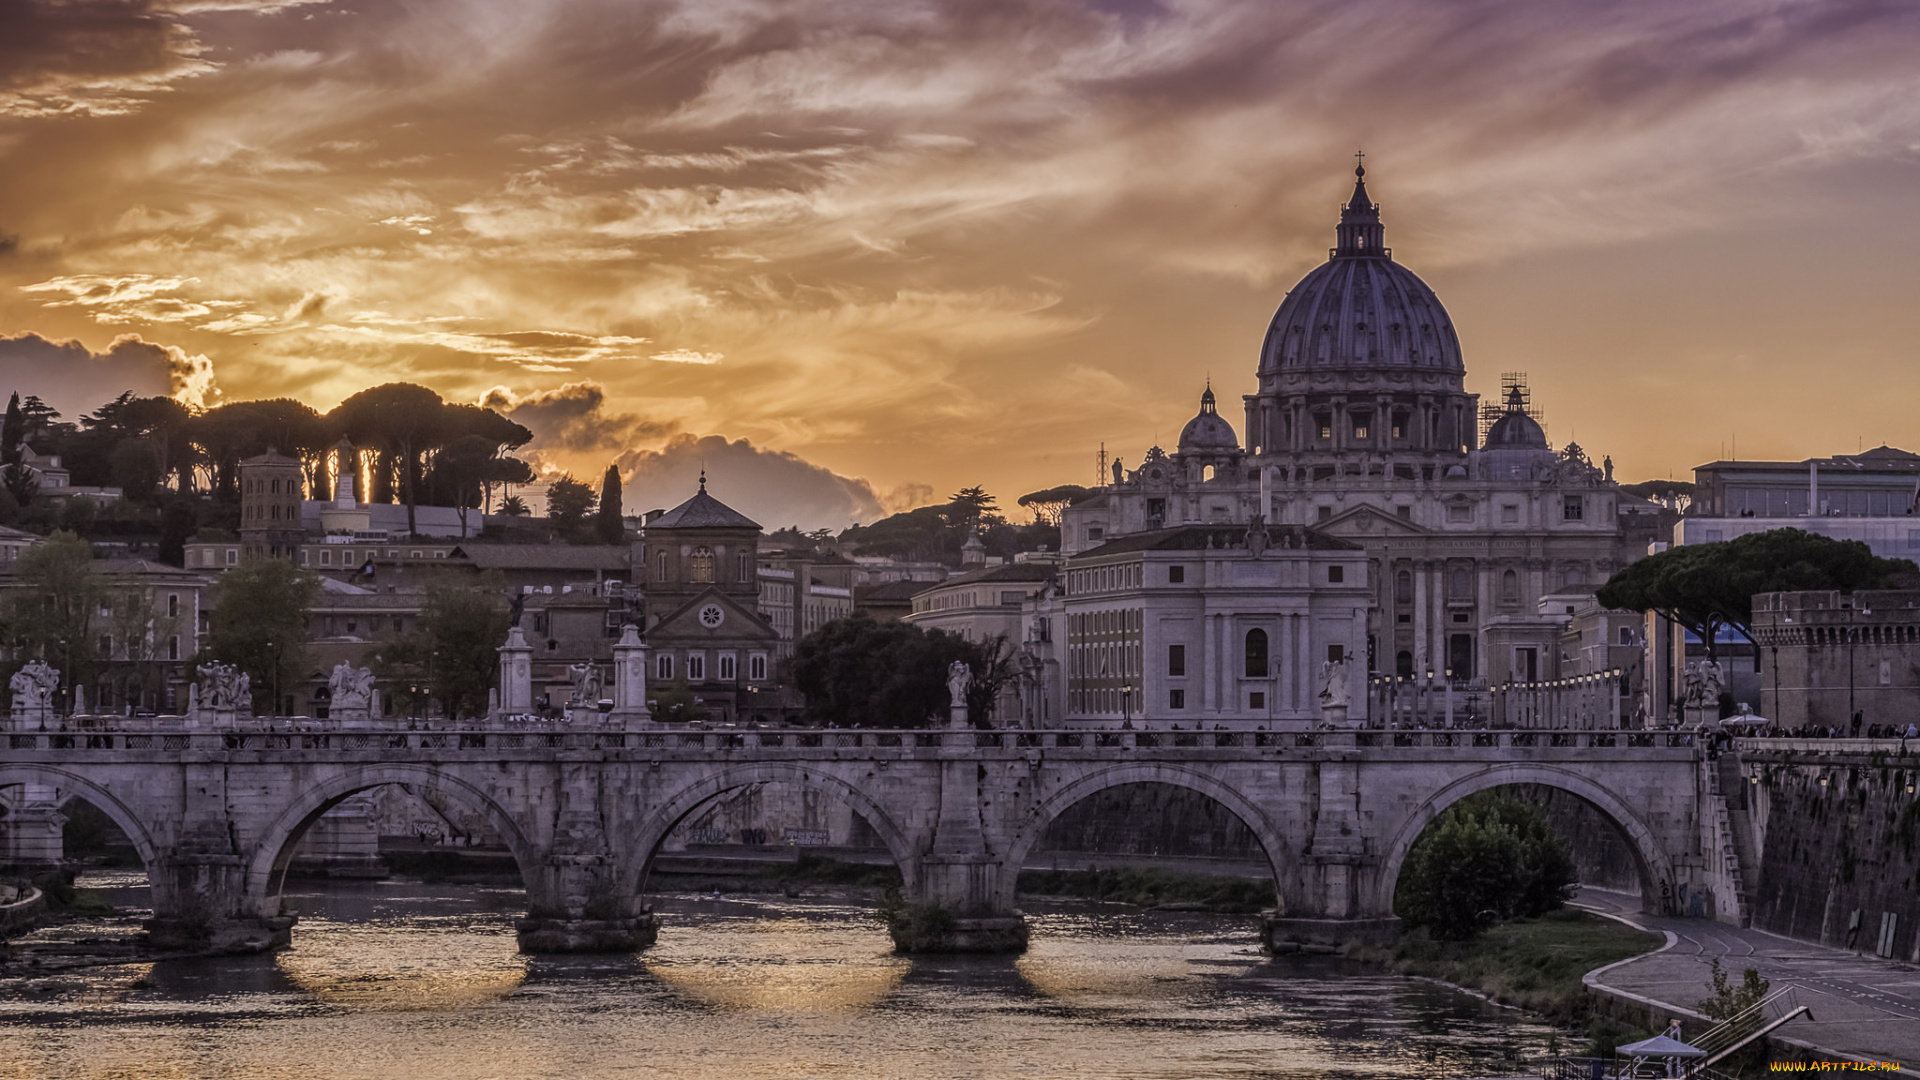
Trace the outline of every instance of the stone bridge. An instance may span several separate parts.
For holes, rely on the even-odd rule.
[[[119,728],[7,734],[0,752],[0,790],[14,811],[0,822],[15,863],[58,845],[61,802],[80,797],[112,818],[136,847],[153,884],[152,938],[159,944],[251,951],[287,943],[293,920],[282,913],[281,882],[303,832],[340,801],[377,786],[397,783],[486,818],[511,849],[525,881],[530,911],[519,930],[526,951],[581,951],[645,947],[658,929],[643,900],[650,864],[673,827],[709,801],[750,784],[778,781],[824,792],[851,805],[882,838],[903,875],[908,900],[942,905],[955,916],[951,930],[925,948],[986,951],[1020,949],[1027,933],[1014,896],[1018,870],[1054,818],[1079,801],[1117,784],[1156,783],[1191,789],[1225,806],[1256,834],[1271,862],[1279,908],[1266,924],[1269,945],[1330,944],[1391,930],[1394,886],[1410,846],[1435,816],[1464,795],[1508,784],[1544,785],[1576,795],[1614,823],[1633,852],[1649,908],[1676,894],[1708,897],[1707,912],[1738,919],[1738,868],[1726,865],[1723,810],[1705,754],[1682,735],[1636,732],[1494,731],[1249,732],[957,730],[596,730],[561,724],[496,724],[448,730],[276,730],[254,721],[255,730],[189,731]]]

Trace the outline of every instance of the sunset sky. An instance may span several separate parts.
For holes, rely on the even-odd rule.
[[[455,400],[490,401],[535,429],[541,463],[595,476],[614,460],[632,477],[628,508],[673,505],[704,464],[717,494],[768,525],[844,526],[980,483],[1009,503],[1027,489],[1092,479],[1099,444],[1132,464],[1156,441],[1170,449],[1210,374],[1237,429],[1267,322],[1290,284],[1324,258],[1361,147],[1396,257],[1433,284],[1459,327],[1472,390],[1497,392],[1502,371],[1527,371],[1556,446],[1574,438],[1628,479],[1677,476],[1724,454],[1791,459],[1889,442],[1915,450],[1920,313],[1920,6],[1903,0],[1498,3],[1487,0],[874,0],[5,0],[0,3],[0,388],[40,394],[73,417],[127,387],[195,402],[295,395],[323,409],[378,381],[416,380]]]

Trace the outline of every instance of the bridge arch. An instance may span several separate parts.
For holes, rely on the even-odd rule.
[[[32,784],[59,788],[67,795],[80,798],[101,810],[119,827],[133,845],[144,866],[151,867],[157,854],[158,848],[141,815],[108,789],[67,770],[52,766],[21,764],[0,764],[0,788]]]
[[[1018,827],[1009,846],[1000,885],[1003,908],[1010,911],[1015,905],[1018,875],[1029,854],[1055,819],[1076,804],[1106,789],[1132,784],[1163,784],[1187,789],[1210,798],[1238,817],[1254,834],[1268,861],[1277,895],[1284,899],[1295,892],[1296,881],[1282,874],[1282,855],[1288,850],[1281,830],[1262,809],[1232,786],[1207,773],[1176,764],[1136,761],[1106,768],[1081,776],[1036,801],[1027,820]]]
[[[1394,896],[1404,861],[1423,832],[1446,809],[1466,796],[1494,788],[1515,785],[1534,785],[1558,789],[1583,800],[1616,825],[1627,840],[1640,875],[1643,905],[1655,902],[1660,883],[1675,883],[1672,861],[1651,830],[1634,810],[1605,788],[1578,772],[1552,765],[1513,763],[1494,766],[1454,780],[1422,802],[1394,832],[1385,846],[1372,910],[1386,915],[1393,911]]]
[[[348,767],[304,789],[263,829],[248,859],[244,894],[256,902],[277,894],[299,841],[316,820],[343,801],[360,792],[390,784],[413,785],[441,792],[467,809],[481,813],[509,847],[529,887],[535,885],[536,851],[518,821],[488,793],[438,766],[407,763],[371,763]]]
[[[792,762],[767,762],[726,767],[683,787],[665,802],[645,811],[632,843],[625,847],[621,882],[630,892],[640,890],[659,847],[685,818],[720,795],[757,783],[785,783],[822,791],[848,804],[874,828],[899,868],[908,896],[919,894],[919,858],[925,845],[898,824],[893,814],[849,781],[831,772]]]

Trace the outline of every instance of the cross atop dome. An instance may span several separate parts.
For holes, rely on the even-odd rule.
[[[1363,163],[1356,165],[1354,190],[1349,200],[1342,208],[1341,220],[1337,228],[1337,243],[1332,255],[1336,257],[1368,257],[1391,258],[1390,251],[1385,248],[1378,204],[1371,200],[1365,188],[1365,169]],[[1365,151],[1356,152],[1356,159],[1363,160]]]

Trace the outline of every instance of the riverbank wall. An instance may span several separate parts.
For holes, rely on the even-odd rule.
[[[1905,747],[1897,740],[1752,740],[1739,744],[1741,792],[1726,795],[1746,808],[1758,857],[1757,887],[1751,901],[1752,926],[1780,935],[1911,963],[1920,963],[1920,771],[1920,744]]]

